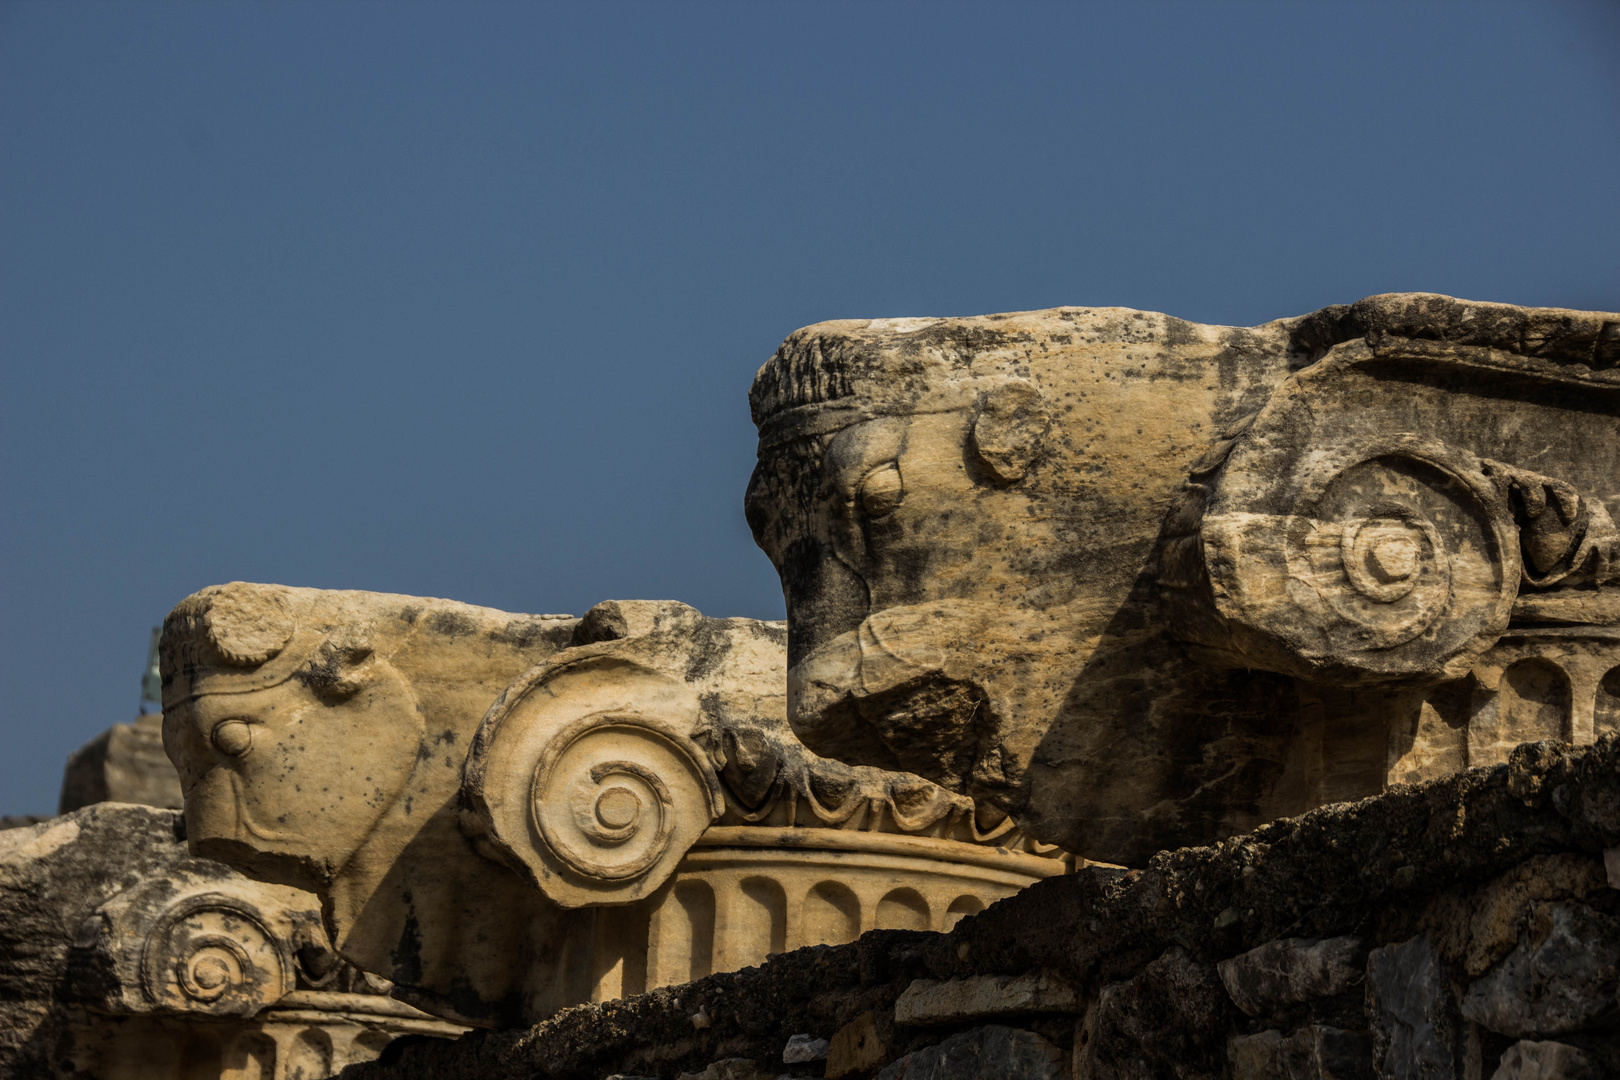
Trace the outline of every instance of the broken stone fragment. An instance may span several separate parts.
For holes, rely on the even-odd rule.
[[[1581,1029],[1615,1006],[1617,967],[1620,962],[1620,921],[1573,900],[1539,905],[1517,946],[1496,968],[1470,986],[1462,1001],[1462,1016],[1500,1034],[1516,1037],[1563,1034]]]
[[[114,725],[71,754],[65,767],[58,811],[64,814],[96,802],[122,802],[178,810],[183,804],[179,775],[163,750],[161,713],[141,716],[131,723]]]
[[[1079,999],[1075,988],[1049,972],[1031,972],[1020,976],[973,976],[942,981],[923,979],[913,981],[897,1000],[895,1006],[895,1022],[904,1025],[921,1025],[951,1023],[972,1019],[1035,1013],[1062,1013],[1078,1011]]]
[[[825,1060],[828,1055],[830,1044],[828,1039],[815,1037],[807,1033],[791,1035],[783,1051],[782,1059],[785,1064],[797,1064]]]
[[[1064,1056],[1057,1046],[1035,1033],[999,1025],[989,1025],[956,1034],[938,1044],[905,1055],[878,1072],[876,1080],[1057,1080],[1066,1076]]]
[[[1259,1016],[1279,1006],[1303,1002],[1314,998],[1334,996],[1350,989],[1362,976],[1361,959],[1365,948],[1360,938],[1347,936],[1322,940],[1298,938],[1279,939],[1217,964],[1217,970],[1234,1003],[1249,1016]]]

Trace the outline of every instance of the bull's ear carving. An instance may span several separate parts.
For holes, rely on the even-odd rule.
[[[1002,484],[1011,484],[1022,478],[1039,452],[1050,425],[1050,418],[1038,389],[1030,382],[1020,379],[1010,381],[994,388],[985,395],[981,409],[969,433],[968,448],[978,462]]]
[[[323,642],[299,676],[318,695],[327,701],[341,701],[353,696],[376,678],[384,663],[375,655],[369,627],[351,627]]]

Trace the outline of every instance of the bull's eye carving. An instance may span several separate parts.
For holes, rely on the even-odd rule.
[[[252,747],[252,725],[243,719],[228,719],[216,725],[211,732],[211,741],[216,749],[227,756],[238,757],[246,753]]]
[[[880,518],[886,516],[898,507],[904,495],[902,480],[897,467],[893,462],[871,471],[861,482],[858,494],[862,509],[869,518]]]

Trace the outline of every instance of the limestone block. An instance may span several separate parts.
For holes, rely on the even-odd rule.
[[[1078,1012],[1079,996],[1071,985],[1049,972],[1033,972],[1017,976],[976,976],[945,980],[914,980],[895,1002],[895,1022],[907,1025],[954,1023],[966,1020],[1023,1014]]]
[[[1371,950],[1367,961],[1367,1010],[1372,1032],[1373,1058],[1379,1077],[1419,1079],[1457,1077],[1456,1056],[1459,1027],[1448,981],[1439,956],[1427,935],[1420,935],[1405,942]]]
[[[1167,642],[1147,618],[1150,596],[1135,586],[1186,471],[1218,430],[1257,409],[1287,370],[1287,333],[1280,324],[1249,330],[1200,326],[1155,314],[1116,309],[1059,309],[968,319],[878,319],[817,324],[794,333],[757,375],[750,397],[761,445],[745,506],[755,536],[781,574],[788,613],[790,722],[812,751],[851,763],[913,772],[979,801],[986,822],[1006,813],[1037,822],[1041,837],[1095,858],[1127,862],[1158,846],[1142,838],[1144,808],[1178,798],[1172,774],[1195,741],[1189,707],[1229,677],[1200,671]]]
[[[1309,1025],[1287,1036],[1274,1029],[1250,1035],[1236,1035],[1229,1040],[1227,1049],[1232,1080],[1373,1080],[1371,1041],[1366,1032],[1343,1030],[1323,1025]]]
[[[1601,1075],[1600,1068],[1591,1057],[1577,1048],[1559,1042],[1520,1040],[1504,1053],[1497,1068],[1490,1076],[1490,1080],[1597,1080]]]
[[[1066,1075],[1061,1050],[1034,1032],[997,1025],[991,1025],[958,1033],[935,1045],[910,1053],[889,1064],[877,1073],[877,1080],[1058,1080]]]
[[[871,928],[940,929],[1074,862],[1005,820],[980,828],[972,801],[917,776],[823,759],[802,747],[786,724],[783,626],[749,619],[711,620],[679,602],[605,602],[579,620],[509,615],[439,600],[237,584],[206,590],[182,603],[168,621],[162,643],[170,750],[184,777],[192,846],[266,879],[313,890],[323,899],[339,953],[395,985],[394,994],[454,1021],[504,1024],[540,1019],[571,1003],[613,998],[758,962],[785,948],[846,941]]]
[[[1359,982],[1363,972],[1364,945],[1358,937],[1341,937],[1323,940],[1295,938],[1279,939],[1217,964],[1217,970],[1233,1001],[1249,1016],[1259,1016],[1280,1006],[1343,993]]]
[[[163,748],[161,714],[140,716],[133,723],[115,725],[73,753],[65,766],[58,813],[65,813],[93,803],[106,801],[141,804],[174,809],[183,806],[179,779]]]
[[[1579,1030],[1614,1007],[1620,961],[1620,921],[1573,900],[1538,905],[1516,948],[1490,972],[1473,983],[1462,998],[1462,1016],[1497,1033],[1515,1037],[1562,1034]]]
[[[888,1055],[888,1045],[879,1028],[876,1015],[868,1010],[835,1032],[829,1043],[825,1075],[828,1080],[835,1080],[850,1075],[868,1073],[883,1062]]]
[[[775,1080],[775,1074],[760,1070],[754,1060],[743,1058],[729,1058],[713,1062],[700,1072],[681,1074],[679,1080]],[[622,1077],[622,1080],[655,1080],[655,1078],[642,1078]]]

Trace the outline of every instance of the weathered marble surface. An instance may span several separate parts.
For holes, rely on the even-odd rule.
[[[267,880],[320,894],[335,947],[358,967],[388,979],[436,1013],[475,1022],[518,1018],[527,1000],[579,1001],[557,982],[523,985],[538,956],[554,957],[578,940],[571,917],[506,868],[479,855],[460,827],[459,792],[466,752],[483,714],[512,679],[567,645],[578,621],[567,617],[519,616],[447,601],[381,594],[234,584],[205,590],[182,602],[166,620],[161,645],[166,746],[181,774],[191,850]],[[559,961],[543,968],[561,978],[568,965]]]
[[[920,777],[823,759],[803,748],[785,721],[784,628],[749,619],[711,619],[679,602],[607,601],[580,618],[520,616],[419,598],[231,583],[184,600],[167,622],[162,642],[167,746],[183,777],[192,848],[250,873],[318,893],[338,952],[394,984],[394,994],[446,1018],[487,1025],[536,1020],[577,1002],[611,998],[758,961],[785,948],[847,941],[872,928],[943,928],[1038,879],[1070,869],[1065,853],[1034,844],[1009,820],[981,831],[972,801]]]
[[[1523,738],[1560,737],[1583,743],[1620,718],[1620,533],[1620,315],[1473,303],[1424,294],[1395,294],[1247,329],[1198,325],[1151,312],[1074,308],[959,319],[880,319],[821,323],[794,333],[759,372],[750,395],[761,447],[745,505],[756,538],[780,572],[789,613],[789,720],[811,750],[850,762],[912,771],[975,799],[982,820],[1009,813],[1039,836],[1090,857],[1137,865],[1157,848],[1207,841],[1328,800],[1373,795],[1387,784],[1496,760]]]

